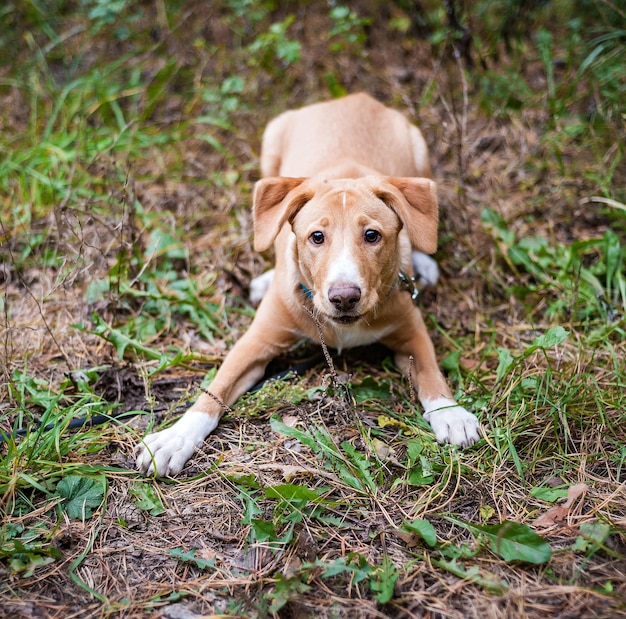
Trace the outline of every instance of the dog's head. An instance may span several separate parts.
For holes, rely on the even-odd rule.
[[[254,194],[254,247],[259,252],[269,248],[284,225],[289,224],[295,236],[295,253],[302,284],[312,291],[314,305],[318,313],[338,324],[350,325],[374,310],[396,284],[399,272],[410,251],[409,242],[416,250],[432,254],[436,249],[438,213],[435,182],[424,178],[401,178],[368,176],[356,179],[328,180],[277,177],[263,179],[256,184]]]

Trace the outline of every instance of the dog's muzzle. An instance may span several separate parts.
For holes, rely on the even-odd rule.
[[[356,312],[361,298],[361,290],[358,286],[348,284],[342,285],[341,284],[331,286],[328,292],[328,300],[338,314],[331,316],[334,321],[344,325],[352,324],[358,321],[360,317]]]

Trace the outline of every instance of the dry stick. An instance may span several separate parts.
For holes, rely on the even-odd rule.
[[[455,59],[460,76],[463,90],[463,105],[460,115],[451,86],[449,92],[451,101],[447,102],[442,93],[440,93],[440,100],[450,118],[456,134],[455,139],[452,145],[457,170],[458,194],[459,203],[463,210],[466,197],[466,185],[465,180],[466,176],[467,158],[464,147],[466,142],[469,102],[469,87],[463,69],[459,55],[455,54]]]
[[[428,498],[424,501],[420,502],[416,505],[413,513],[413,517],[418,515],[422,516],[435,510],[439,512],[443,510],[443,508],[453,501],[459,489],[461,480],[461,467],[460,460],[457,459],[456,481],[453,489],[449,497],[440,505],[433,507],[431,505],[444,494],[449,485],[452,478],[453,471],[450,468],[450,474],[443,487],[439,489],[433,488],[430,492]]]
[[[53,331],[46,318],[42,305],[24,279],[17,265],[10,245],[7,246],[10,257],[11,263],[20,282],[35,303],[46,330],[51,339],[63,358],[69,372],[73,371],[71,362],[66,352],[56,338]],[[7,327],[9,326],[7,309],[5,313],[7,317]],[[8,307],[8,303],[5,303],[5,307]]]
[[[416,396],[413,384],[412,376],[412,372],[414,367],[414,358],[411,354],[409,357],[408,376],[409,387],[410,397],[411,402],[414,404],[416,403]]]

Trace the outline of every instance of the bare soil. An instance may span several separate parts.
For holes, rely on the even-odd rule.
[[[200,353],[201,357],[148,379],[153,362],[131,357],[119,362],[110,344],[70,325],[90,322],[94,311],[112,324],[138,310],[112,295],[104,302],[86,303],[85,290],[92,279],[105,278],[123,247],[149,242],[127,208],[131,200],[103,195],[103,203],[60,209],[33,222],[31,230],[50,235],[50,245],[67,248],[68,264],[78,256],[85,269],[18,269],[10,261],[1,265],[0,288],[11,313],[2,330],[7,377],[21,367],[57,386],[68,372],[87,367],[103,367],[95,388],[107,401],[121,403],[118,412],[150,411],[127,422],[100,426],[101,446],[86,462],[118,468],[107,474],[110,489],[103,509],[84,522],[57,518],[55,511],[27,516],[54,530],[54,544],[62,557],[25,578],[0,566],[0,618],[162,617],[168,619],[235,616],[268,617],[267,594],[275,591],[279,577],[290,579],[304,564],[359,555],[378,566],[387,554],[401,572],[391,602],[381,606],[366,587],[346,574],[325,578],[315,568],[277,616],[454,618],[626,617],[626,547],[624,535],[610,537],[610,553],[600,551],[589,558],[572,550],[580,523],[610,514],[611,521],[626,526],[625,474],[618,462],[585,460],[586,441],[602,441],[602,430],[587,438],[571,427],[571,453],[580,453],[580,468],[553,483],[587,481],[590,490],[565,523],[543,533],[555,552],[548,566],[508,564],[485,551],[470,559],[482,581],[455,576],[432,563],[437,553],[397,527],[406,519],[429,518],[443,542],[475,544],[468,531],[441,517],[449,513],[469,522],[482,522],[481,509],[491,507],[495,520],[526,521],[544,507],[528,495],[526,483],[541,484],[553,478],[553,460],[528,463],[528,479],[521,479],[509,459],[488,475],[478,468],[479,459],[452,455],[445,485],[389,488],[401,469],[405,449],[397,428],[386,428],[385,440],[396,452],[387,462],[389,482],[370,496],[352,490],[332,468],[322,466],[311,449],[272,431],[268,418],[275,413],[303,428],[322,424],[339,445],[344,440],[367,452],[361,428],[378,427],[378,413],[334,395],[294,404],[286,400],[250,417],[238,407],[207,440],[178,479],[152,484],[166,510],[157,516],[139,508],[131,489],[143,481],[134,473],[133,448],[144,428],[181,412],[194,395],[206,371],[217,365],[251,320],[244,312],[248,282],[270,264],[271,256],[258,257],[251,249],[250,189],[256,177],[260,136],[266,122],[279,111],[328,97],[325,74],[332,73],[348,92],[364,90],[407,114],[421,127],[429,144],[441,205],[441,281],[436,290],[424,291],[422,303],[440,356],[451,351],[450,338],[474,336],[474,348],[461,351],[467,369],[485,363],[493,378],[497,360],[480,355],[490,341],[515,350],[533,338],[541,308],[529,317],[526,303],[502,295],[514,274],[502,267],[492,238],[479,223],[483,206],[499,211],[519,236],[541,233],[559,242],[598,237],[611,225],[606,215],[581,203],[596,188],[582,174],[585,154],[581,145],[566,146],[567,178],[555,171],[541,142],[548,111],[534,106],[510,118],[491,118],[479,107],[478,84],[467,83],[462,62],[443,52],[437,57],[428,42],[390,29],[375,15],[362,50],[331,54],[322,33],[329,25],[317,3],[296,3],[275,13],[275,22],[289,11],[297,15],[290,34],[303,43],[301,64],[271,71],[239,69],[257,91],[234,116],[236,132],[219,135],[231,155],[224,157],[198,138],[202,128],[192,126],[173,152],[132,162],[99,161],[103,180],[114,169],[127,165],[128,186],[110,185],[117,196],[130,195],[185,236],[193,266],[214,274],[227,326],[226,335],[207,342],[184,319],[151,341],[151,347]],[[153,6],[142,2],[141,30],[152,19],[154,44],[137,51],[136,64],[146,72],[169,56],[200,85],[233,74],[230,54],[241,38],[224,21],[218,9],[193,1],[167,29]],[[339,503],[336,527],[309,517],[294,527],[294,541],[277,553],[265,542],[250,543],[250,524],[245,524],[246,499],[238,481],[249,476],[263,489],[290,481],[323,490]],[[386,351],[352,351],[334,361],[340,375],[386,377]],[[154,123],[175,123],[204,104],[176,90],[174,81],[166,100],[154,111]],[[27,127],[23,100],[18,91],[3,94],[4,126]],[[99,36],[83,61],[87,65],[128,52],[128,45]],[[573,342],[560,351],[564,374],[589,363]],[[399,413],[410,396],[402,375],[392,373],[396,392],[387,406]],[[0,229],[7,256],[18,255],[27,241],[15,230]],[[328,378],[324,362],[305,372],[304,386],[316,387]],[[217,172],[238,174],[238,182],[220,187],[201,178]],[[546,81],[539,64],[520,69],[536,88]],[[610,363],[598,353],[596,380],[611,382]],[[210,569],[177,559],[171,552],[179,550],[211,563]],[[272,519],[276,502],[259,498],[260,518]],[[539,375],[545,368],[545,358],[528,359],[529,373]],[[362,11],[393,11],[374,2],[361,2]],[[539,419],[533,430],[542,438],[553,432]],[[291,366],[299,354],[275,364],[272,372]],[[65,53],[84,45],[80,38],[69,38]],[[196,43],[201,37],[221,50],[208,52]],[[103,598],[97,600],[75,581],[74,575]],[[616,358],[625,358],[624,342],[615,342]],[[615,183],[624,182],[624,170],[617,170]],[[10,402],[6,385],[1,387],[3,401]]]

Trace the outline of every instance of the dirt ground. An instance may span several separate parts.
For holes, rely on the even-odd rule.
[[[181,413],[197,391],[205,373],[215,367],[251,320],[246,298],[250,279],[268,267],[271,256],[259,256],[251,250],[250,191],[258,173],[260,138],[265,123],[281,110],[328,97],[332,80],[349,92],[364,90],[406,114],[420,126],[429,145],[441,208],[439,261],[443,277],[435,290],[423,290],[422,305],[441,358],[462,340],[464,373],[485,364],[486,383],[465,385],[477,400],[487,384],[493,388],[497,359],[481,356],[488,342],[517,351],[543,327],[544,299],[529,313],[527,302],[504,294],[516,274],[504,267],[493,238],[480,222],[486,205],[501,214],[518,237],[540,233],[559,243],[600,237],[612,225],[609,215],[580,201],[597,189],[583,173],[585,152],[574,142],[561,149],[568,175],[559,173],[542,138],[550,111],[536,104],[509,117],[488,115],[481,106],[480,83],[465,72],[465,61],[417,36],[389,29],[381,15],[400,9],[364,0],[357,7],[376,16],[363,42],[329,54],[328,22],[317,3],[287,3],[272,15],[273,22],[294,13],[290,35],[302,43],[300,63],[268,70],[236,63],[233,50],[246,38],[225,21],[223,4],[190,3],[165,25],[158,3],[142,3],[142,18],[132,26],[152,39],[126,61],[147,76],[172,58],[181,77],[170,81],[150,120],[167,128],[208,106],[188,85],[217,84],[240,71],[247,81],[239,109],[231,114],[234,130],[216,132],[228,154],[218,152],[203,140],[204,125],[186,125],[175,147],[124,163],[105,156],[92,164],[104,187],[101,204],[59,207],[32,220],[29,234],[50,234],[50,246],[65,247],[69,263],[58,268],[2,266],[0,285],[12,316],[4,322],[5,377],[22,368],[55,386],[80,368],[100,368],[92,389],[121,412],[139,410],[151,413],[99,427],[92,452],[81,450],[83,464],[107,467],[108,495],[91,519],[72,520],[47,507],[8,520],[49,530],[58,558],[27,576],[0,566],[0,617],[85,618],[107,617],[185,619],[270,616],[284,584],[289,600],[273,617],[409,618],[626,617],[626,548],[624,534],[609,537],[609,550],[588,556],[572,550],[580,522],[609,514],[612,525],[626,527],[626,500],[622,464],[596,458],[555,474],[551,453],[525,464],[523,479],[510,458],[486,472],[484,452],[464,457],[427,443],[444,477],[431,486],[392,485],[405,471],[406,449],[397,427],[379,428],[381,411],[399,416],[411,396],[402,375],[390,369],[386,350],[352,351],[334,360],[338,374],[358,383],[368,376],[392,380],[392,399],[372,408],[335,394],[295,401],[294,394],[327,382],[328,369],[323,360],[270,395],[267,409],[249,396],[221,424],[176,480],[146,481],[134,473],[134,445],[146,427]],[[149,231],[132,219],[132,198],[186,239],[190,262],[175,266],[181,273],[206,271],[212,296],[226,327],[211,342],[184,319],[151,338],[150,348],[197,355],[150,377],[155,361],[130,354],[120,361],[110,343],[95,335],[94,312],[109,324],[137,315],[140,301],[111,295],[95,302],[84,296],[90,281],[107,278],[123,247],[148,244]],[[507,519],[526,522],[546,506],[529,497],[526,487],[551,481],[556,485],[583,480],[590,486],[567,522],[545,533],[554,553],[548,565],[508,564],[487,551],[459,561],[464,570],[440,567],[444,558],[398,524],[416,518],[429,519],[442,542],[473,548],[474,536],[445,515],[472,523]],[[272,429],[270,416],[303,429],[324,427],[338,446],[346,442],[365,453],[373,449],[362,438],[375,428],[395,452],[383,465],[382,485],[374,492],[357,491],[313,449]],[[322,517],[307,516],[294,522],[291,541],[278,551],[271,538],[252,540],[250,519],[276,521],[277,502],[255,492],[292,482],[316,489],[329,500]],[[67,66],[66,56],[81,50],[84,66],[132,52],[137,40],[114,41],[101,34],[86,54],[84,37],[69,37],[49,69],[60,76]],[[358,556],[378,567],[389,557],[399,573],[390,602],[381,605],[366,584],[385,580],[379,573],[359,581]],[[17,88],[3,93],[3,127],[17,134],[28,127],[23,91]],[[589,361],[571,341],[552,359],[554,376],[571,378]],[[599,422],[592,435],[572,426],[570,452],[584,458],[586,443],[603,440]],[[17,231],[2,232],[3,256],[18,255],[27,242]],[[531,59],[519,70],[538,92],[546,79],[538,61]],[[611,360],[598,348],[596,382],[612,383]],[[270,373],[289,368],[297,359],[320,352],[309,347],[275,363]],[[340,560],[354,562],[351,570],[325,576],[321,564]],[[527,360],[528,375],[542,376],[547,362],[539,354]],[[548,442],[552,432],[539,417],[531,430]],[[153,493],[153,507],[138,504],[147,485]],[[0,412],[12,406],[6,379]],[[623,165],[613,175],[616,187],[626,181]],[[125,187],[115,180],[120,167],[128,173]],[[624,342],[616,341],[615,354],[623,360]],[[92,331],[72,328],[82,322]],[[216,175],[235,181],[214,182]],[[71,453],[62,460],[71,469]],[[86,268],[71,267],[73,258]]]

